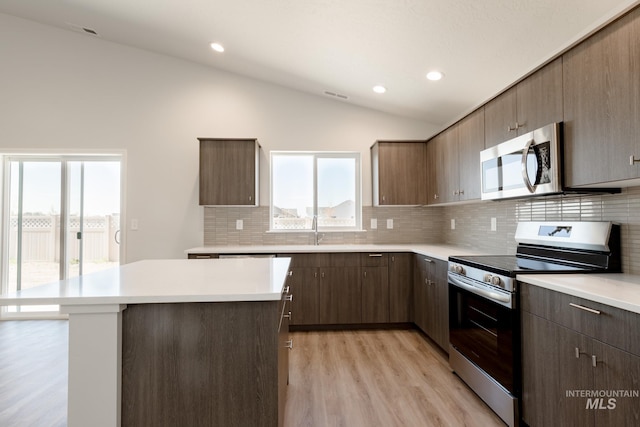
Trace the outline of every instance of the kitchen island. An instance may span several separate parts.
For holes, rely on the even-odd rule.
[[[254,425],[275,426],[281,423],[287,374],[287,349],[282,341],[287,339],[288,321],[284,315],[286,308],[286,281],[290,260],[286,258],[268,259],[249,258],[218,260],[148,260],[28,289],[0,298],[0,305],[60,305],[60,311],[69,315],[69,381],[68,426],[173,425]]]

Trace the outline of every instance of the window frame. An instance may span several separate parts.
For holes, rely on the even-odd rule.
[[[313,216],[318,217],[318,159],[353,159],[355,163],[355,226],[336,226],[330,227],[318,225],[318,231],[325,232],[353,232],[362,231],[362,184],[361,153],[352,151],[305,151],[287,150],[285,151],[270,151],[270,190],[269,231],[272,232],[292,233],[297,232],[301,233],[314,232],[313,228],[291,229],[274,228],[274,202],[273,198],[274,194],[274,156],[313,156]]]

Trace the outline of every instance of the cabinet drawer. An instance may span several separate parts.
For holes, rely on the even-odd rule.
[[[277,257],[291,257],[290,268],[299,267],[311,267],[330,266],[330,259],[329,254],[325,253],[297,253],[295,254],[278,254]]]
[[[377,252],[375,253],[360,253],[360,265],[363,267],[388,267],[388,253],[381,253]]]
[[[640,356],[640,339],[638,339],[638,329],[640,325],[640,315],[632,312],[603,304],[521,282],[521,306],[523,310],[584,334],[610,345]]]

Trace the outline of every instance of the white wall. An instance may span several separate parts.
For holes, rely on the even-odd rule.
[[[319,96],[315,96],[212,69],[196,64],[112,43],[90,36],[54,28],[0,14],[0,149],[19,149],[126,150],[126,219],[139,219],[139,231],[130,231],[124,237],[126,244],[126,262],[149,258],[183,258],[183,249],[201,245],[203,237],[203,208],[198,206],[198,137],[257,137],[262,145],[261,204],[268,204],[269,196],[268,154],[270,150],[346,150],[362,152],[363,203],[371,205],[371,188],[369,147],[377,139],[425,139],[439,129],[429,123],[388,115]]]

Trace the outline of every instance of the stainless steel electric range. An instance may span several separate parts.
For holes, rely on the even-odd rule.
[[[450,337],[449,360],[451,368],[511,427],[519,424],[519,401],[521,389],[520,342],[520,319],[517,274],[550,273],[587,273],[620,272],[620,226],[607,222],[559,222],[519,222],[514,240],[518,243],[516,255],[456,256],[449,257],[449,297]]]

